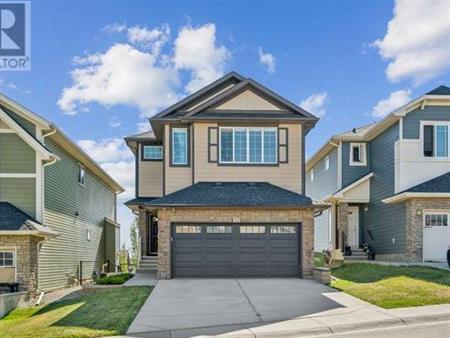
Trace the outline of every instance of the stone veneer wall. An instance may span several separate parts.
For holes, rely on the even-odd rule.
[[[430,209],[450,209],[450,198],[435,198],[433,199],[411,199],[406,202],[406,260],[412,262],[423,262],[423,211]],[[421,215],[417,216],[416,210],[422,210]]]
[[[147,231],[148,233],[147,222],[147,212],[144,208],[139,210],[138,221],[138,226],[141,243],[141,256],[143,256],[147,255],[147,246],[148,236]]]
[[[337,208],[338,212],[338,232],[339,230],[338,236],[339,250],[340,248],[343,253],[344,249],[344,246],[347,245],[348,233],[348,203],[340,203]]]
[[[303,231],[302,238],[303,278],[312,278],[314,263],[314,255],[313,251],[314,241],[314,223],[313,210],[268,210],[264,209],[258,210],[234,209],[159,209],[158,215],[158,279],[171,279],[171,222],[225,222],[229,223],[262,222],[266,223],[275,222],[285,222],[302,223]]]
[[[5,235],[0,235],[0,248],[16,248],[16,279],[19,284],[20,282],[20,288],[29,291],[33,294],[36,292],[37,286],[38,258],[38,245],[40,238],[33,236]]]

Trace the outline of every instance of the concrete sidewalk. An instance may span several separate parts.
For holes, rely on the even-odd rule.
[[[331,292],[323,295],[344,306],[342,307],[286,320],[267,322],[254,322],[245,324],[202,327],[185,329],[165,330],[134,334],[128,334],[129,337],[170,338],[203,337],[261,338],[276,337],[310,337],[355,331],[392,327],[405,327],[422,323],[450,321],[450,304],[417,307],[386,310],[364,302],[347,294],[339,292]]]

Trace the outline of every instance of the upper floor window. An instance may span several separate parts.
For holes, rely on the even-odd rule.
[[[14,251],[10,251],[2,250],[0,252],[0,267],[2,268],[13,267],[15,266],[14,261]]]
[[[366,149],[366,144],[364,143],[351,143],[350,146],[350,166],[365,166],[367,162]]]
[[[85,168],[81,165],[79,165],[78,178],[78,180],[79,184],[84,185],[85,185],[85,179],[86,175]]]
[[[145,160],[162,160],[163,158],[163,150],[162,146],[146,145],[144,145],[143,148],[143,155],[142,159]]]
[[[310,174],[310,179],[312,183],[314,180],[314,169],[311,169]]]
[[[328,154],[325,158],[325,170],[328,170],[330,165],[330,159]]]
[[[449,157],[450,140],[449,136],[450,122],[440,122],[432,124],[423,124],[423,155],[426,157]]]
[[[188,128],[172,128],[172,165],[188,165]]]
[[[277,164],[277,149],[278,145],[277,138],[277,128],[257,128],[235,127],[222,127],[220,130],[220,163],[227,163],[261,164]]]

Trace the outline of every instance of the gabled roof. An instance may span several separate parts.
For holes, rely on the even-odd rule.
[[[432,90],[425,95],[450,95],[450,88],[446,86],[442,85]]]
[[[45,226],[44,226],[33,218],[15,206],[8,202],[0,202],[0,234],[5,234],[5,231],[9,233],[14,234],[14,232],[20,232],[24,234],[47,236],[56,236],[58,232],[56,232]]]
[[[435,104],[450,104],[450,88],[442,85],[419,97],[409,102],[403,106],[393,111],[381,120],[364,126],[355,128],[350,131],[334,135],[306,162],[306,171],[308,171],[312,168],[325,156],[341,141],[345,141],[366,142],[370,141],[376,137],[397,122],[401,118],[417,108],[423,109],[426,105],[435,102]]]
[[[298,120],[305,124],[307,132],[319,120],[313,115],[250,78],[246,78],[235,72],[231,72],[223,77],[161,112],[150,119],[153,129],[159,137],[161,133],[161,125],[164,121],[173,120],[183,122],[188,122],[192,120],[213,119],[217,120],[234,118],[255,120],[262,119],[262,120],[269,119],[275,120],[279,119]],[[211,109],[232,98],[242,93],[247,90],[250,90],[274,105],[281,108],[276,111],[272,111],[272,116],[265,114],[269,111],[254,111],[235,109],[231,112],[223,111],[216,111],[218,116],[212,116]],[[232,115],[237,112],[248,115],[246,116]]]
[[[411,198],[450,198],[450,170],[449,172],[412,187],[386,199],[382,201],[387,204],[392,203],[397,203],[405,200]]]
[[[96,162],[74,142],[59,129],[56,125],[31,111],[4,95],[0,93],[0,102],[13,112],[39,126],[46,135],[48,137],[52,139],[61,146],[77,160],[97,176],[103,182],[117,193],[123,192],[124,190],[119,183],[118,183]],[[15,129],[19,136],[27,142],[32,147],[36,150],[41,152],[46,158],[59,160],[59,157],[51,152],[41,141],[31,134],[16,121],[6,112],[0,108],[0,117],[5,120],[8,125]]]
[[[266,182],[200,182],[167,195],[144,203],[145,206],[162,207],[225,207],[246,208],[250,207],[257,208],[310,208],[314,207],[312,200],[308,197],[279,187]]]

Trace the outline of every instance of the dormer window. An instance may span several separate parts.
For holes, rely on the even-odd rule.
[[[366,155],[366,144],[364,143],[351,143],[350,146],[350,166],[366,166],[367,162]]]

